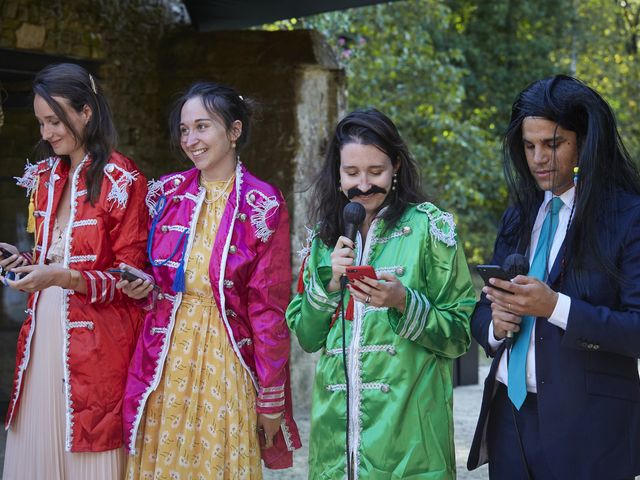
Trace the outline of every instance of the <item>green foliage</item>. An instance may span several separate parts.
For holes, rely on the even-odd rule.
[[[640,123],[638,117],[640,86],[640,67],[638,63],[640,0],[541,0],[534,2],[518,0],[409,0],[279,22],[267,27],[271,29],[314,28],[325,34],[348,74],[348,109],[374,106],[392,118],[421,166],[425,189],[437,204],[455,214],[469,261],[475,263],[487,260],[491,254],[496,226],[508,198],[502,174],[501,135],[508,121],[512,102],[517,93],[534,80],[559,73],[576,75],[601,93],[611,104],[618,117],[624,140],[635,159],[640,153]]]

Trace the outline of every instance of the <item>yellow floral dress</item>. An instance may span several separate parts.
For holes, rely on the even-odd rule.
[[[185,292],[176,316],[175,324],[161,382],[149,398],[136,443],[137,454],[128,458],[127,479],[159,480],[262,479],[260,452],[257,431],[254,387],[250,378],[233,351],[213,297],[209,276],[209,264],[218,226],[233,183],[232,179],[227,182],[201,182],[207,192],[198,221],[192,249],[187,264],[185,280]]]

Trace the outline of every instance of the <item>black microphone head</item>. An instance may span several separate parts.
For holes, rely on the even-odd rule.
[[[519,275],[527,275],[529,270],[529,263],[526,257],[521,254],[515,253],[510,255],[504,260],[503,269],[509,274],[510,278],[514,278]]]
[[[355,241],[360,224],[364,221],[366,214],[364,207],[360,204],[356,202],[350,202],[345,206],[343,210],[344,230],[343,235],[353,241]]]
[[[345,225],[350,224],[358,226],[365,220],[366,213],[364,207],[360,203],[354,202],[350,202],[344,207],[343,212],[343,218]]]

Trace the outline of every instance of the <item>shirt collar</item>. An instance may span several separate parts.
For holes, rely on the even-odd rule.
[[[564,208],[572,209],[575,198],[575,186],[573,186],[558,197],[562,200]],[[544,191],[544,198],[541,207],[545,212],[548,210],[551,201],[554,196],[551,191]]]

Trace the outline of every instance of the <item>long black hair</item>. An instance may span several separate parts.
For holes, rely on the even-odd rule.
[[[180,128],[182,108],[187,101],[197,97],[201,98],[204,106],[208,113],[218,117],[223,121],[226,131],[229,132],[234,121],[239,120],[242,124],[242,130],[240,136],[235,140],[237,153],[248,143],[251,129],[251,119],[255,106],[255,102],[240,96],[236,90],[229,86],[213,82],[195,82],[173,104],[169,117],[170,138],[172,150],[180,156],[185,157],[181,145],[181,135]]]
[[[618,271],[611,259],[604,257],[596,232],[604,215],[615,216],[615,191],[620,190],[640,195],[640,178],[637,167],[631,159],[619,135],[614,114],[606,101],[596,92],[575,78],[563,75],[558,75],[532,83],[517,96],[512,108],[511,119],[504,138],[504,171],[511,199],[518,210],[521,221],[511,230],[521,241],[527,241],[537,214],[535,206],[540,201],[541,192],[529,170],[526,158],[522,136],[522,123],[526,117],[539,117],[555,122],[564,129],[575,132],[577,139],[579,176],[576,188],[574,211],[572,218],[571,248],[574,265],[579,268],[591,254],[611,276],[617,277]]]
[[[37,74],[34,80],[32,90],[34,95],[40,96],[49,106],[58,118],[71,133],[78,144],[83,145],[91,156],[90,166],[85,170],[85,177],[88,193],[87,198],[93,205],[99,197],[104,174],[103,170],[106,163],[117,144],[117,134],[114,126],[110,109],[98,81],[81,66],[69,63],[48,65]],[[73,126],[63,108],[53,97],[61,97],[66,100],[73,109],[80,114],[86,105],[91,109],[92,115],[82,131],[77,131]],[[48,141],[41,139],[36,146],[36,158],[40,160],[56,155]],[[69,162],[68,156],[62,156],[63,160]]]
[[[394,167],[398,167],[396,189],[389,192],[383,206],[388,206],[381,217],[385,223],[385,231],[394,227],[410,203],[419,203],[425,201],[427,197],[421,191],[417,165],[393,122],[386,115],[375,109],[365,109],[352,112],[342,119],[338,124],[327,150],[324,163],[313,184],[313,191],[309,214],[311,221],[319,227],[318,235],[326,245],[333,246],[344,230],[342,214],[344,207],[349,201],[343,193],[337,189],[340,182],[340,151],[346,145],[352,143],[375,146],[389,157]]]

